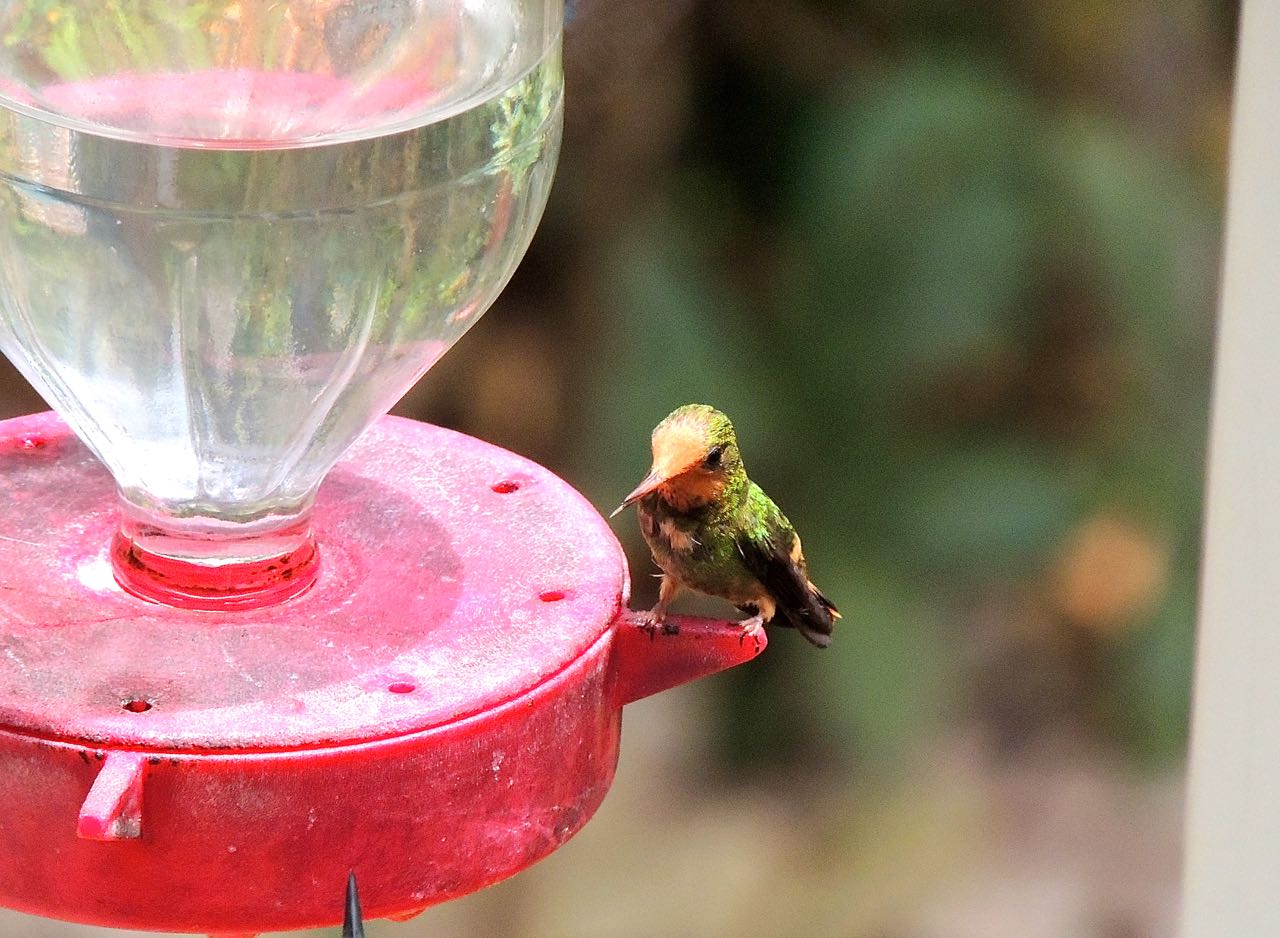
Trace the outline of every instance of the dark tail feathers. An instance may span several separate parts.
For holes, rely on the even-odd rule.
[[[830,645],[835,621],[842,617],[835,605],[811,582],[807,583],[806,602],[799,609],[779,608],[780,617],[789,625],[797,629],[803,637],[816,647],[825,648]]]

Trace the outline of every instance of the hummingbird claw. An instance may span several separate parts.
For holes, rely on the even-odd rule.
[[[345,902],[344,923],[342,933],[342,938],[365,938],[361,911],[355,875],[351,870],[348,879]]]
[[[655,638],[659,631],[665,635],[680,635],[680,625],[667,620],[665,613],[655,608],[643,616],[643,621],[639,623],[639,627],[647,633],[651,641]]]
[[[659,627],[663,624],[663,617],[653,612],[649,612],[645,617],[640,627],[647,633],[651,641],[655,638]]]
[[[749,637],[755,645],[757,654],[765,646],[764,635],[765,636],[763,615],[758,614],[740,622],[742,631],[739,636],[740,645]]]

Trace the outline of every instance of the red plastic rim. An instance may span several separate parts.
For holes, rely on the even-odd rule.
[[[97,741],[148,749],[277,750],[375,738],[436,726],[518,696],[575,661],[611,625],[627,586],[622,552],[609,528],[590,504],[547,470],[518,456],[444,429],[392,418],[377,421],[335,467],[321,488],[309,518],[321,560],[310,563],[310,589],[270,579],[279,571],[230,570],[228,577],[262,573],[263,598],[273,589],[297,591],[288,601],[231,608],[197,584],[177,582],[193,599],[182,607],[144,600],[159,598],[142,588],[123,590],[112,567],[137,546],[112,540],[120,521],[115,485],[91,453],[53,415],[38,415],[0,424],[0,632],[7,652],[0,659],[0,725],[59,739]],[[151,702],[143,713],[122,708],[129,699]],[[498,482],[516,483],[513,491],[494,491]],[[154,569],[163,559],[138,557]]]

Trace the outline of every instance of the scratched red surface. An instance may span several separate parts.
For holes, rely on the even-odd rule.
[[[395,417],[377,422],[330,474],[318,496],[314,520],[323,564],[317,585],[301,597],[266,609],[224,612],[184,611],[138,599],[119,589],[110,573],[106,548],[115,524],[113,483],[91,454],[53,417],[0,422],[0,725],[67,738],[170,749],[288,748],[383,736],[431,727],[515,697],[571,663],[610,626],[628,586],[619,544],[594,508],[555,476],[530,461],[458,433]],[[142,700],[148,709],[134,713],[123,705]]]

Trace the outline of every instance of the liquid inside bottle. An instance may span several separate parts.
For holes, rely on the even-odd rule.
[[[358,434],[397,400],[489,306],[523,255],[546,201],[559,141],[562,85],[557,36],[526,49],[516,18],[464,16],[474,3],[457,6],[420,65],[361,82],[344,75],[234,66],[181,71],[125,72],[49,81],[35,97],[18,88],[0,103],[0,346],[110,469],[120,490],[124,521],[112,556],[122,584],[148,597],[194,605],[274,601],[305,588],[319,562],[306,518],[320,480]],[[271,583],[256,583],[271,565]]]

